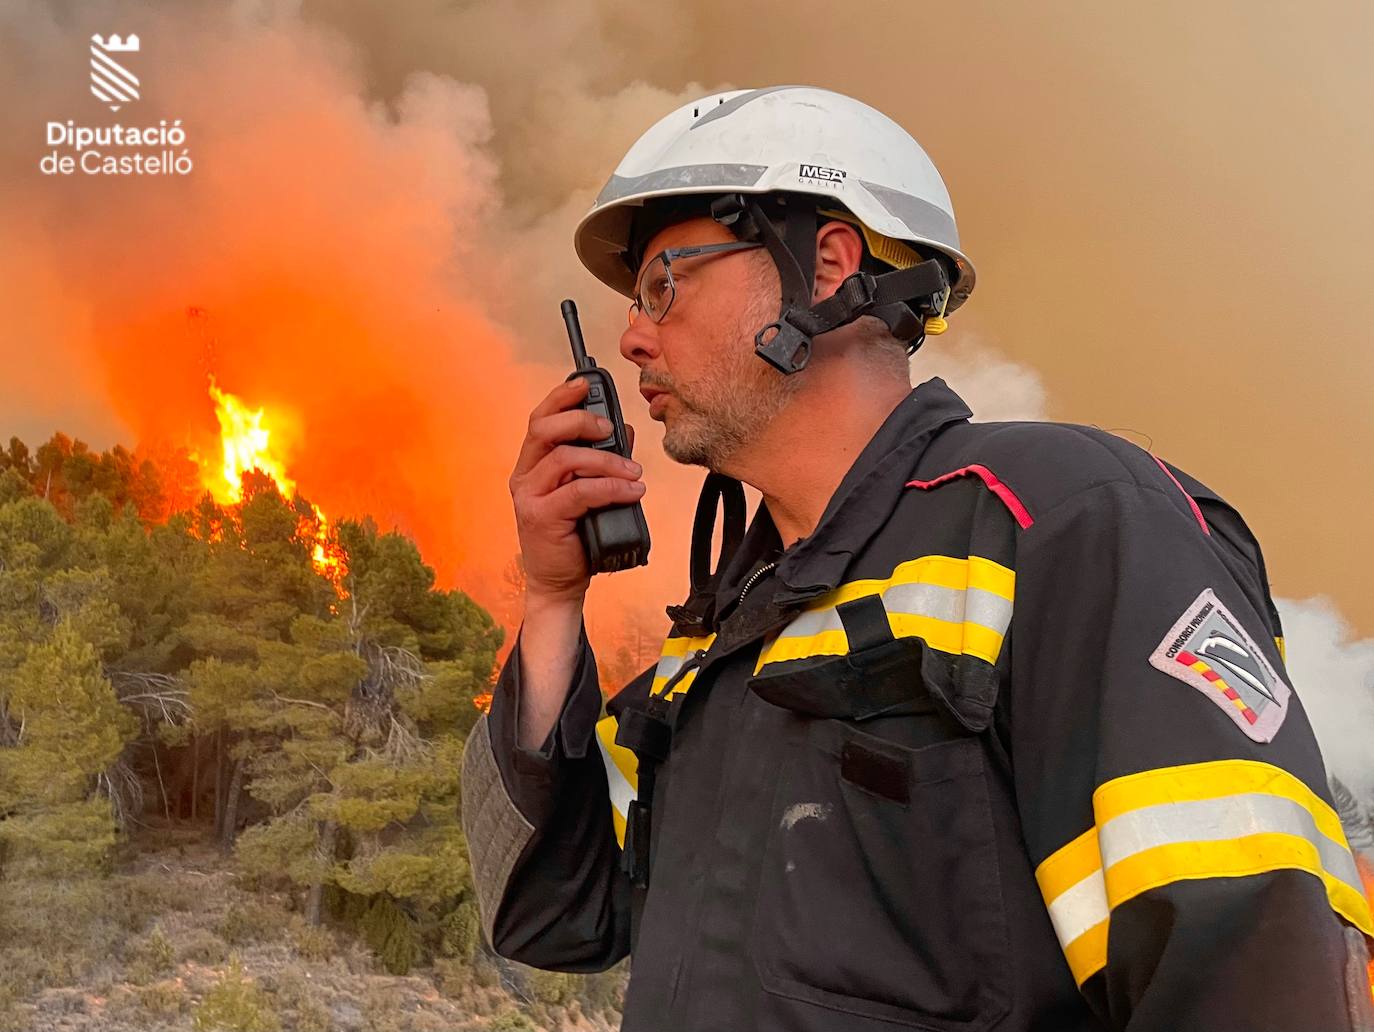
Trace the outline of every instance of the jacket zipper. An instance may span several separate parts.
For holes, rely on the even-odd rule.
[[[777,566],[777,562],[773,561],[755,571],[747,580],[743,587],[737,604],[742,604],[745,598],[748,593],[761,577],[773,569]]]

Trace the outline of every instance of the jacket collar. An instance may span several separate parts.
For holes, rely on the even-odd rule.
[[[890,516],[915,466],[932,439],[948,425],[969,420],[972,414],[965,402],[938,376],[917,386],[895,408],[867,444],[838,486],[813,533],[782,551],[780,536],[765,504],[760,503],[739,550],[721,580],[717,612],[725,615],[752,571],[762,563],[778,559],[777,574],[780,584],[772,599],[779,607],[798,604],[837,587],[855,555],[859,554]]]

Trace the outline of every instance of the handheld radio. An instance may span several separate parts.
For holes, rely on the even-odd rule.
[[[579,522],[578,530],[593,574],[623,570],[647,564],[650,536],[641,503],[635,502],[629,505],[610,506],[589,511]],[[567,380],[582,377],[590,382],[581,407],[612,422],[612,434],[601,440],[584,444],[597,450],[610,451],[629,459],[629,441],[612,376],[587,354],[576,307],[572,300],[565,300],[560,304],[576,367]]]

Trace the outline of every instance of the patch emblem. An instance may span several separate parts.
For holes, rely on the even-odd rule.
[[[1291,689],[1268,662],[1258,645],[1241,627],[1239,622],[1222,604],[1211,589],[1204,589],[1167,633],[1148,659],[1153,667],[1197,689],[1223,709],[1247,736],[1258,743],[1271,741],[1285,718]]]

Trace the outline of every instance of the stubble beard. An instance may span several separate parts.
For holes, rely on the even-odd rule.
[[[690,384],[664,383],[678,403],[670,424],[665,418],[664,453],[679,463],[721,471],[744,444],[757,440],[763,430],[785,409],[801,385],[798,374],[783,375],[755,354],[751,345],[754,331],[768,321],[768,317],[749,312],[730,331],[732,346],[720,349],[726,359],[709,373]]]

